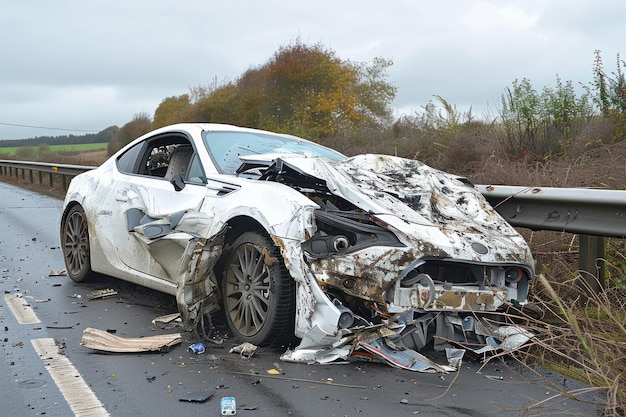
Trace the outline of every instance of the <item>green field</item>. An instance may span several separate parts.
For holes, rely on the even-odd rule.
[[[58,145],[50,145],[50,151],[55,152],[76,152],[93,151],[106,149],[108,144],[109,143],[105,142],[101,143],[74,144]],[[14,155],[20,147],[0,147],[0,154]],[[38,146],[34,146],[35,150]]]

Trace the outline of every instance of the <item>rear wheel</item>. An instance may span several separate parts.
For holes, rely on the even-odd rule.
[[[92,272],[90,261],[90,253],[88,223],[83,208],[79,205],[74,205],[67,213],[62,223],[61,238],[61,244],[68,276],[75,282],[84,282]]]
[[[283,344],[294,339],[295,301],[295,283],[288,273],[278,249],[266,235],[256,232],[246,232],[237,238],[225,255],[225,270],[222,285],[223,301],[227,324],[239,340],[257,345]]]

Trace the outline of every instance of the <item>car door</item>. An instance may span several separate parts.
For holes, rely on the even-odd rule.
[[[202,165],[190,141],[183,136],[175,135],[156,138],[140,145],[142,150],[136,151],[137,161],[130,169],[118,164],[120,169],[106,199],[107,211],[112,212],[109,233],[120,261],[127,267],[160,279],[176,282],[179,261],[185,251],[211,224],[212,219],[198,212],[207,193]],[[187,223],[185,218],[193,217],[193,221]],[[193,172],[193,178],[189,177],[189,172]]]

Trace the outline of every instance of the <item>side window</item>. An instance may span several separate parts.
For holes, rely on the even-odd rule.
[[[194,155],[190,166],[188,171],[187,182],[191,184],[203,185],[207,185],[207,179],[204,171],[199,159],[198,154]]]
[[[187,178],[195,152],[189,141],[184,137],[180,135],[172,135],[170,136],[162,136],[150,139],[137,144],[126,151],[117,160],[117,167],[123,173],[139,175],[165,179],[170,180],[177,175],[181,175],[183,179]],[[199,177],[194,181],[200,181],[206,177],[198,160],[194,169],[196,173],[192,176]]]
[[[138,167],[138,161],[141,151],[143,147],[143,142],[134,146],[128,150],[117,159],[117,167],[121,172],[130,174],[135,173]]]

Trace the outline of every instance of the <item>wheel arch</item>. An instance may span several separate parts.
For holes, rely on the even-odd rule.
[[[59,224],[59,235],[60,241],[62,241],[62,237],[68,212],[74,207],[76,206],[80,206],[84,212],[84,208],[81,203],[75,200],[73,200],[68,202],[65,206],[61,215],[61,218]]]
[[[232,244],[240,235],[247,231],[254,231],[266,234],[269,238],[270,234],[269,231],[257,220],[249,216],[239,215],[228,220],[226,224],[228,228],[225,236],[224,243],[225,246]]]

